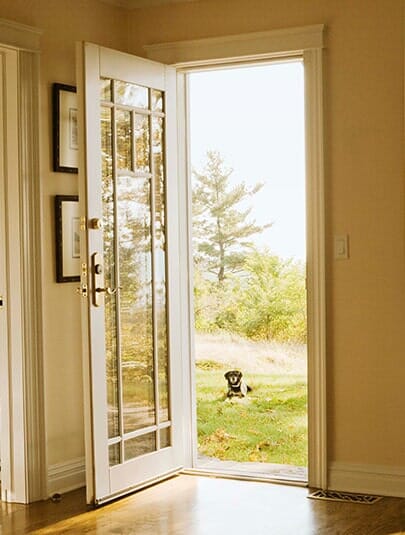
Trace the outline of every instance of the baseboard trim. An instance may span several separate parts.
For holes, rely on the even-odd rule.
[[[353,464],[336,462],[332,462],[329,467],[328,488],[333,490],[371,494],[396,497],[405,497],[405,466],[400,467],[379,465]]]
[[[56,493],[62,494],[85,486],[85,458],[83,457],[72,459],[66,462],[54,464],[48,467],[48,495],[51,496]]]

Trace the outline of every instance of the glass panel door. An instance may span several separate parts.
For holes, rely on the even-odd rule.
[[[90,391],[88,397],[88,460],[94,467],[90,484],[94,487],[93,501],[101,502],[165,476],[179,469],[183,460],[182,431],[182,368],[180,342],[181,333],[176,308],[179,302],[178,235],[177,208],[169,201],[177,196],[175,123],[175,72],[167,67],[125,54],[86,44],[83,48],[82,62],[84,66],[83,95],[86,150],[85,154],[86,174],[81,182],[81,196],[86,198],[86,214],[88,223],[86,257],[89,273],[88,323],[84,334],[88,342]]]

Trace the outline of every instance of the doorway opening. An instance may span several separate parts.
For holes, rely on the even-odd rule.
[[[193,231],[195,375],[197,414],[197,449],[196,468],[207,471],[301,482],[307,482],[308,456],[306,270],[305,128],[304,119],[304,72],[302,59],[193,72],[188,73]],[[225,374],[232,370],[242,371],[244,386],[228,384]]]

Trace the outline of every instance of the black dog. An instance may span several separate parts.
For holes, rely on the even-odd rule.
[[[230,370],[224,374],[225,377],[228,383],[228,388],[227,397],[237,396],[240,397],[245,397],[247,393],[251,391],[251,389],[242,378],[242,372],[235,370]]]

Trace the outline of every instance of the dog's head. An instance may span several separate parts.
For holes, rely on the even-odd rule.
[[[224,374],[224,376],[228,382],[229,385],[233,386],[237,386],[241,383],[242,377],[242,372],[241,372],[237,370],[230,370]]]

